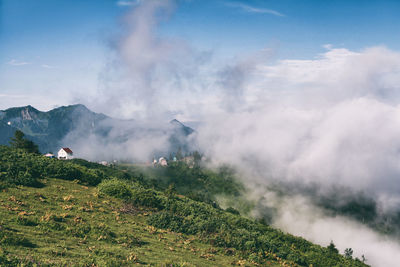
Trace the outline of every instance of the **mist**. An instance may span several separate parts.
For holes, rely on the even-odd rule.
[[[383,47],[372,47],[359,52],[353,52],[346,49],[331,49],[311,60],[284,60],[275,64],[261,63],[256,67],[258,73],[250,72],[251,80],[242,90],[243,99],[250,99],[237,110],[208,117],[199,131],[199,143],[217,164],[224,162],[234,165],[241,170],[243,179],[250,189],[249,195],[259,196],[261,210],[272,205],[277,211],[273,215],[272,221],[274,225],[291,233],[302,236],[322,245],[328,245],[332,239],[342,251],[351,246],[359,255],[363,253],[373,266],[394,266],[398,260],[399,245],[394,236],[383,236],[351,219],[322,213],[312,200],[315,195],[322,196],[328,195],[334,187],[343,187],[357,194],[362,192],[376,201],[379,215],[399,211],[399,174],[400,129],[399,88],[400,54]],[[283,183],[285,187],[316,188],[317,193],[309,194],[306,189],[298,198],[285,197],[278,202],[270,200],[262,201],[266,196],[274,193],[267,185]],[[346,196],[338,195],[336,201],[347,202]],[[386,257],[382,251],[390,251],[391,257]]]
[[[379,234],[364,225],[343,216],[328,216],[324,210],[315,207],[307,198],[300,196],[289,197],[283,199],[270,192],[263,197],[265,197],[263,201],[265,206],[279,207],[277,213],[274,217],[274,221],[272,225],[292,234],[301,236],[311,241],[327,247],[332,240],[342,255],[346,248],[353,248],[354,252],[353,256],[362,259],[363,254],[366,259],[366,263],[372,266],[395,266],[399,259],[398,253],[400,246],[398,242],[388,237]]]
[[[372,47],[359,51],[326,46],[326,51],[308,60],[289,59],[273,61],[274,50],[267,49],[235,58],[228,64],[215,64],[211,51],[199,51],[184,41],[157,35],[157,27],[170,16],[178,3],[171,1],[142,1],[123,17],[122,33],[113,43],[113,58],[99,78],[100,88],[96,99],[87,100],[90,106],[117,117],[161,123],[174,118],[200,122],[194,142],[212,162],[210,166],[229,163],[239,170],[241,178],[248,188],[248,199],[256,199],[260,210],[254,210],[254,216],[263,216],[262,207],[275,209],[271,222],[277,227],[325,246],[332,240],[342,252],[346,247],[352,247],[358,257],[364,255],[373,266],[394,266],[399,262],[400,246],[397,238],[382,235],[365,225],[350,218],[329,214],[313,202],[312,197],[328,195],[334,187],[343,187],[355,193],[363,192],[376,201],[379,214],[397,212],[400,202],[400,53],[382,46]],[[103,146],[104,140],[72,138],[87,156],[97,154],[95,147],[103,147],[106,151],[135,151],[133,157],[141,156],[148,157],[157,149],[166,147],[166,138],[162,135],[143,134],[139,138],[127,139],[120,147],[113,144]],[[268,185],[281,183],[290,188],[317,188],[313,196],[300,189],[295,197],[287,196],[278,199]]]

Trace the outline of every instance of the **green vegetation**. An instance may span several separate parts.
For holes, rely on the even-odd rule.
[[[353,189],[338,185],[336,186],[332,186],[323,190],[316,185],[308,185],[302,186],[298,184],[295,188],[292,184],[277,183],[268,185],[268,190],[273,191],[282,196],[290,196],[299,195],[308,196],[313,203],[323,209],[328,214],[333,217],[338,216],[344,216],[352,219],[371,228],[380,233],[396,239],[400,239],[400,209],[398,208],[389,209],[385,211],[379,208],[379,205],[374,195],[363,191],[356,191]]]
[[[128,186],[126,182],[113,178],[115,179],[106,180],[102,181],[98,186],[99,192],[115,197],[124,199],[125,198],[130,198],[132,195],[132,193]]]
[[[101,180],[105,178],[104,174],[101,170],[89,169],[73,163],[60,161],[56,159],[51,159],[32,153],[28,153],[23,149],[11,149],[5,146],[0,146],[0,188],[4,188],[13,185],[21,185],[38,187],[42,186],[40,179],[48,177],[70,180],[77,180],[85,184],[92,185],[96,185],[101,182]]]
[[[400,238],[400,211],[399,209],[383,212],[378,208],[378,204],[372,196],[364,192],[354,192],[349,189],[343,188],[333,188],[331,193],[322,196],[314,197],[315,203],[331,213],[333,215],[343,215],[354,219],[383,234],[393,237]]]
[[[228,266],[243,259],[238,255],[226,255],[224,250],[200,241],[195,235],[184,235],[150,226],[146,221],[151,211],[147,208],[135,206],[122,200],[99,193],[96,187],[82,185],[76,182],[57,179],[42,180],[45,186],[41,188],[19,186],[6,189],[0,194],[0,266],[16,266],[21,262],[28,266],[35,264],[42,266],[130,266],[137,263],[145,265],[160,266],[173,263],[177,266]]]
[[[34,153],[38,154],[39,153],[39,149],[37,145],[33,142],[30,140],[25,139],[25,135],[22,131],[18,130],[16,130],[14,134],[14,138],[12,138],[10,143],[12,147],[19,149],[22,149],[29,153]]]
[[[136,264],[156,266],[311,266],[366,266],[347,252],[346,257],[339,254],[333,244],[326,248],[311,243],[301,238],[286,234],[268,226],[240,216],[235,209],[223,210],[211,202],[217,194],[240,195],[241,186],[234,182],[234,177],[225,169],[215,172],[201,168],[190,168],[179,163],[163,170],[156,168],[151,176],[132,168],[110,168],[81,160],[65,161],[50,159],[18,149],[0,146],[0,181],[2,189],[0,196],[0,266],[34,265],[119,266],[128,266]],[[180,194],[185,191],[190,195],[190,185],[198,197],[189,198]],[[168,179],[161,185],[156,185],[156,174]],[[228,179],[232,179],[232,185],[226,185]],[[175,176],[179,177],[186,182],[180,182]]]
[[[172,190],[179,194],[184,195],[192,199],[215,205],[218,196],[225,195],[239,199],[244,190],[243,185],[238,182],[233,169],[227,166],[223,166],[215,170],[210,170],[201,166],[200,164],[187,164],[182,161],[173,162],[171,161],[167,167],[144,167],[140,168],[134,165],[124,165],[117,167],[122,170],[133,173],[137,177],[142,177],[142,183],[159,191]]]

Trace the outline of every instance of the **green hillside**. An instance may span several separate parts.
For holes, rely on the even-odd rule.
[[[199,176],[192,185],[194,194],[189,198],[179,194],[183,190],[190,193],[187,187],[179,184],[175,186],[154,186],[155,180],[129,168],[124,169],[107,167],[81,160],[69,161],[61,161],[44,157],[4,146],[0,147],[0,266],[35,266],[39,265],[80,266],[129,266],[138,264],[154,266],[366,266],[361,261],[340,255],[333,246],[326,248],[311,243],[301,238],[286,234],[267,225],[242,217],[233,209],[224,210],[211,201],[214,193],[237,194],[241,190],[239,184],[214,191],[210,190],[228,179],[234,179],[226,174],[200,169],[196,170]],[[171,177],[185,171],[184,166],[172,166],[168,169],[155,171],[152,175],[156,176],[161,174],[178,183]]]

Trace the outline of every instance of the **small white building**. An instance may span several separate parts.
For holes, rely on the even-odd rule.
[[[162,158],[159,158],[158,164],[161,166],[167,166],[168,164],[167,165],[167,161],[164,157],[160,157]]]
[[[67,147],[68,148],[61,148],[58,152],[58,159],[73,159],[73,153],[71,149]]]
[[[44,155],[45,157],[50,158],[55,158],[55,157],[52,153],[48,153]]]

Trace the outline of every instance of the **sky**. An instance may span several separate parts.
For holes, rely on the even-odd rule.
[[[285,59],[312,59],[325,52],[327,47],[342,48],[357,51],[373,46],[382,45],[393,50],[400,50],[400,16],[400,3],[396,1],[335,0],[331,1],[295,0],[266,1],[254,0],[250,1],[206,0],[179,0],[171,3],[170,11],[161,18],[154,35],[161,38],[181,41],[192,49],[212,55],[212,63],[223,65],[266,49],[273,51],[269,58],[269,63]],[[108,112],[89,100],[98,93],[104,82],[104,73],[107,72],[114,59],[116,43],[126,29],[124,16],[147,0],[86,0],[73,2],[66,0],[0,0],[0,109],[30,104],[42,110],[47,110],[57,106],[80,102],[84,102],[98,111]],[[122,117],[129,117],[135,114],[129,112]]]
[[[364,253],[372,266],[396,266],[400,260],[400,242],[392,236],[384,236],[348,218],[331,217],[318,209],[306,193],[281,199],[268,189],[271,183],[284,183],[294,187],[316,186],[320,195],[329,195],[333,188],[345,188],[356,194],[365,193],[376,201],[379,216],[399,212],[400,202],[400,46],[400,1],[348,0],[313,1],[297,0],[262,1],[194,0],[80,0],[0,0],[0,109],[30,104],[43,111],[57,106],[80,103],[95,111],[119,118],[159,125],[175,118],[190,125],[197,125],[193,142],[207,155],[212,155],[212,164],[228,163],[237,167],[245,184],[250,187],[250,195],[267,207],[272,205],[280,210],[273,222],[277,227],[326,246],[332,239],[341,251],[350,245],[358,258]],[[120,152],[143,155],[142,151],[161,144],[149,133],[144,140],[128,140],[120,146],[92,145],[105,143],[93,136],[89,139],[72,138],[76,143],[67,143],[79,155],[79,149],[106,156],[113,148]],[[347,196],[338,196],[343,202]]]

